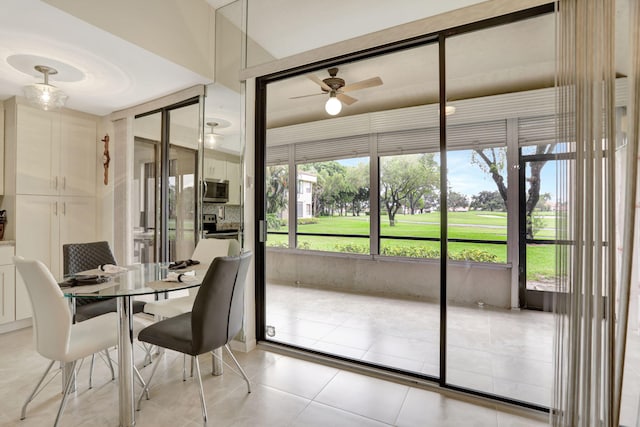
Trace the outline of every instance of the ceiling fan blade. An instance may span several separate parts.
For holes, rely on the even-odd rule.
[[[309,97],[321,95],[326,95],[326,93],[318,93],[314,94],[310,94],[298,96],[291,97],[288,99],[296,99]]]
[[[341,102],[347,105],[350,105],[357,101],[357,99],[350,96],[342,93],[337,93],[336,96]]]
[[[375,77],[368,79],[364,80],[344,86],[341,90],[343,92],[353,91],[377,86],[382,85],[383,83],[380,77]]]
[[[310,74],[306,76],[320,86],[323,90],[331,92],[329,91],[333,90],[322,80],[320,78],[313,74]]]

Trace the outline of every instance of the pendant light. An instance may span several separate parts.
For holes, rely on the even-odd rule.
[[[57,74],[57,69],[43,65],[36,65],[34,69],[44,75],[44,83],[36,83],[25,87],[24,92],[26,97],[30,103],[44,110],[49,110],[63,107],[68,97],[63,91],[49,84],[48,79],[50,74],[51,75]]]
[[[218,134],[213,131],[215,127],[219,126],[219,122],[206,122],[206,126],[210,127],[210,132],[205,135],[204,144],[205,148],[213,149],[224,139],[223,135]]]

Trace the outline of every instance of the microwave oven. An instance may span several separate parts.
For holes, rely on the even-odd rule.
[[[227,180],[205,179],[203,182],[203,202],[222,203],[227,203],[229,198],[229,181]]]

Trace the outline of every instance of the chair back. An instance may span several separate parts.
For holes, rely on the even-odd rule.
[[[242,269],[245,278],[251,256],[251,252],[238,256],[217,257],[212,262],[204,278],[194,302],[191,315],[193,348],[196,354],[201,354],[227,344],[240,330],[242,326],[244,300],[244,280],[238,280]]]
[[[72,320],[68,302],[55,279],[47,267],[40,261],[27,259],[15,256],[14,261],[15,265],[25,284],[31,303],[33,315],[34,338],[36,349],[42,356],[52,360],[63,360],[68,350]]]
[[[103,264],[111,264],[116,265],[117,263],[107,241],[100,241],[96,242],[82,243],[63,244],[63,271],[64,275],[74,274],[83,271],[94,269]]]
[[[203,265],[209,266],[216,257],[230,256],[229,251],[230,240],[226,239],[207,238],[203,238],[199,240],[193,253],[191,259],[199,261]]]
[[[201,265],[209,267],[212,262],[215,258],[231,255],[239,255],[239,250],[234,254],[235,248],[231,239],[202,238],[199,241],[192,255],[191,259],[199,261]],[[200,288],[190,288],[188,291],[190,296],[194,299]]]
[[[248,251],[240,255],[239,267],[235,282],[229,314],[229,323],[227,329],[227,342],[231,341],[240,331],[243,327],[244,313],[244,300],[246,280],[252,256],[252,252]]]

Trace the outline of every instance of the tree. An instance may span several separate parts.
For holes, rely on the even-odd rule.
[[[423,176],[421,181],[415,189],[409,191],[407,198],[407,203],[409,207],[411,216],[419,209],[421,210],[426,206],[426,201],[431,199],[437,192],[439,176],[439,167],[432,154],[423,154],[418,157],[418,173],[422,174]]]
[[[466,208],[469,206],[469,202],[467,196],[461,193],[449,190],[447,198],[447,204],[449,210],[455,210],[459,208]]]
[[[506,210],[506,206],[504,201],[498,191],[493,191],[493,192],[484,190],[473,196],[470,204],[470,208],[475,210],[488,211],[502,211]]]
[[[433,160],[433,155],[415,155],[395,156],[382,158],[380,162],[380,203],[386,209],[389,219],[390,226],[395,226],[395,216],[397,212],[403,205],[408,200],[408,196],[413,192],[419,192],[421,187],[435,189],[437,182],[432,179],[438,176],[436,163]]]
[[[288,169],[286,166],[279,165],[275,166],[267,166],[266,171],[266,210],[267,214],[278,214],[287,207],[288,203],[287,199],[288,179]]]
[[[507,205],[507,190],[504,179],[506,152],[504,148],[491,148],[487,149],[473,149],[472,162],[478,165],[481,169],[490,174],[496,185],[506,207]],[[525,207],[527,228],[526,231],[527,238],[533,238],[534,232],[531,216],[540,198],[540,174],[547,161],[543,160],[529,163],[530,169],[530,176],[526,179],[529,183]],[[557,143],[545,144],[535,146],[535,154],[543,156],[552,153]]]
[[[353,216],[359,216],[361,212],[367,208],[369,203],[369,194],[370,190],[369,181],[369,167],[368,163],[361,162],[357,166],[347,168],[347,172],[346,179],[350,200],[351,211]]]

